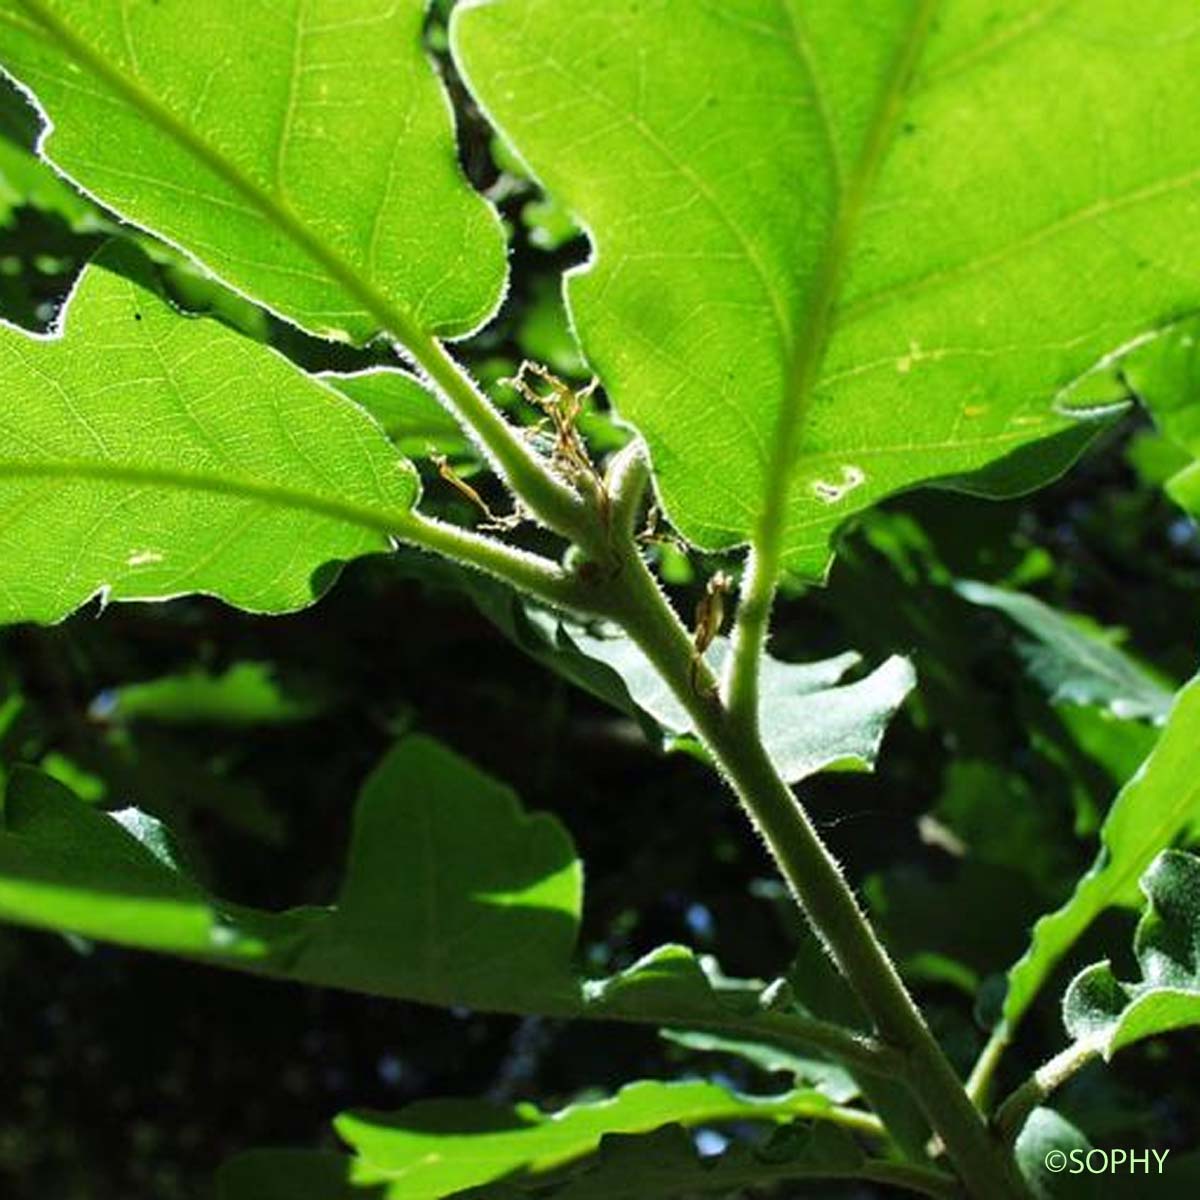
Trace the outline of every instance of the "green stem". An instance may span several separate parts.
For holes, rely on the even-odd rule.
[[[757,737],[747,735],[743,726],[730,720],[723,706],[709,695],[710,679],[705,667],[693,685],[691,640],[637,554],[631,552],[610,598],[611,612],[645,653],[690,716],[695,729],[730,782],[751,821],[763,837],[793,893],[879,1029],[882,1039],[900,1051],[905,1061],[904,1077],[973,1195],[982,1200],[1008,1200],[1023,1194],[1009,1157],[993,1138],[931,1033],[862,912],[853,893],[806,814],[779,775]]]
[[[1015,1141],[1031,1112],[1076,1073],[1100,1054],[1099,1044],[1085,1040],[1073,1044],[1045,1063],[998,1107],[993,1124],[1005,1143]]]
[[[636,524],[650,479],[650,465],[646,445],[636,438],[613,457],[605,476],[611,506],[610,519],[611,527],[621,537],[628,540],[634,536]]]
[[[823,1120],[864,1136],[884,1140],[888,1140],[888,1131],[883,1122],[875,1114],[847,1106],[836,1105],[824,1110],[804,1111],[794,1114],[810,1119]]]
[[[549,605],[576,608],[580,606],[580,591],[576,580],[553,562],[455,525],[413,511],[397,522],[389,532],[400,541],[436,553],[497,578]]]
[[[982,1110],[987,1110],[992,1080],[1009,1042],[1005,1025],[1002,1021],[993,1031],[988,1041],[979,1055],[971,1071],[966,1084],[966,1091],[976,1105]]]
[[[759,680],[761,659],[765,646],[776,585],[775,572],[777,565],[766,560],[757,550],[751,550],[747,557],[725,685],[725,693],[731,718],[750,735],[757,735],[759,712]]]
[[[577,492],[553,473],[480,390],[473,379],[437,339],[412,326],[400,336],[404,349],[434,386],[448,408],[521,503],[548,528],[596,553],[596,540],[584,504]]]

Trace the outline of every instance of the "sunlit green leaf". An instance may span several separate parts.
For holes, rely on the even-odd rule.
[[[701,1162],[680,1126],[734,1121],[773,1122],[825,1112],[829,1102],[806,1092],[767,1098],[746,1097],[711,1084],[643,1082],[629,1085],[611,1099],[574,1105],[550,1115],[526,1104],[510,1110],[473,1102],[438,1101],[416,1104],[396,1114],[345,1115],[337,1121],[338,1131],[357,1154],[338,1171],[326,1156],[283,1151],[252,1151],[233,1160],[219,1173],[219,1200],[261,1200],[279,1195],[277,1179],[293,1178],[297,1200],[340,1200],[344,1196],[376,1197],[380,1200],[436,1200],[451,1196],[484,1200],[501,1200],[531,1194],[580,1198],[669,1197],[734,1188],[808,1176],[834,1178],[852,1175],[864,1157],[847,1136],[836,1130],[783,1129],[760,1151],[742,1144],[712,1161]],[[599,1159],[571,1172],[546,1174],[595,1152],[599,1145]],[[316,1174],[306,1182],[298,1168],[307,1156]]]
[[[378,368],[350,374],[324,373],[318,377],[349,397],[373,416],[402,453],[412,457],[424,456],[430,452],[457,453],[465,450],[466,441],[455,419],[414,376],[402,371]]]
[[[107,599],[164,598],[187,592],[209,592],[255,612],[294,609],[307,604],[329,584],[337,562],[389,547],[387,530],[403,520],[417,495],[416,476],[371,420],[327,387],[303,375],[281,356],[209,320],[183,320],[154,293],[143,259],[114,243],[83,276],[54,335],[36,339],[15,328],[0,328],[0,381],[5,395],[0,470],[4,578],[0,593],[0,621],[59,619],[97,593]]]
[[[1168,494],[1194,517],[1200,517],[1200,428],[1200,321],[1192,319],[1181,322],[1136,352],[1124,366],[1124,379],[1145,403],[1166,440],[1166,445],[1158,456],[1164,470],[1174,468],[1164,483]]]
[[[955,0],[848,0],[811,6],[788,0],[700,4],[671,0],[619,6],[557,0],[477,0],[456,9],[451,46],[475,96],[549,192],[577,216],[593,240],[594,259],[569,279],[569,304],[586,353],[620,409],[646,435],[669,516],[689,539],[711,548],[751,539],[780,505],[784,562],[807,576],[824,572],[830,532],[849,514],[915,482],[971,472],[1067,427],[1074,383],[1123,346],[1200,305],[1200,221],[1197,31],[1192,0],[1160,0],[1132,8],[1123,0]],[[1020,486],[1063,469],[1044,462]]]
[[[673,1200],[681,1195],[711,1194],[732,1195],[748,1188],[808,1179],[825,1180],[871,1176],[866,1157],[852,1139],[841,1131],[826,1126],[785,1128],[758,1147],[739,1142],[717,1156],[701,1157],[684,1130],[675,1124],[651,1133],[640,1135],[612,1134],[602,1140],[596,1163],[542,1194],[548,1200]],[[530,1194],[517,1184],[468,1192],[459,1200],[516,1200]]]
[[[391,1184],[385,1194],[400,1200],[432,1200],[521,1171],[535,1177],[594,1152],[603,1135],[643,1133],[673,1122],[691,1126],[724,1121],[777,1121],[826,1114],[832,1106],[827,1098],[813,1091],[790,1092],[763,1098],[744,1096],[718,1085],[703,1082],[665,1083],[646,1081],[629,1085],[610,1098],[576,1104],[553,1113],[543,1113],[530,1104],[507,1109],[475,1102],[436,1101],[416,1104],[395,1114],[351,1113],[337,1118],[336,1129],[358,1158],[355,1182]]]
[[[364,340],[380,330],[380,308],[392,305],[422,330],[450,335],[471,330],[497,306],[504,274],[503,241],[496,215],[468,188],[456,161],[449,109],[422,44],[424,0],[291,0],[283,6],[256,7],[237,0],[206,0],[202,7],[180,0],[130,6],[117,0],[7,0],[0,8],[0,63],[31,91],[52,125],[40,148],[54,164],[117,214],[183,247],[229,284],[312,332]]]

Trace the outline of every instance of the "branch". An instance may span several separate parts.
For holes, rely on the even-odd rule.
[[[732,787],[755,828],[763,837],[791,891],[878,1027],[882,1038],[904,1055],[904,1079],[978,1200],[1007,1200],[1024,1194],[1010,1157],[992,1136],[926,1024],[827,848],[743,717],[736,721],[694,676],[691,640],[636,552],[627,552],[628,559],[612,586],[610,615],[622,624],[687,711],[695,729]]]

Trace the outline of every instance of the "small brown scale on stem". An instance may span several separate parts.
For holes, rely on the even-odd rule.
[[[699,685],[698,673],[704,654],[720,632],[725,620],[725,597],[732,589],[732,580],[728,574],[719,570],[708,581],[705,592],[696,605],[694,630],[692,635],[693,651],[690,673],[691,687],[696,694],[712,698],[716,693],[710,689],[702,690]]]

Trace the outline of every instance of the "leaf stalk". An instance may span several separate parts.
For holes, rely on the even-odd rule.
[[[1007,1144],[1015,1141],[1031,1112],[1055,1091],[1100,1054],[1100,1044],[1085,1039],[1071,1045],[1039,1067],[1030,1077],[998,1106],[993,1123],[998,1133]]]

